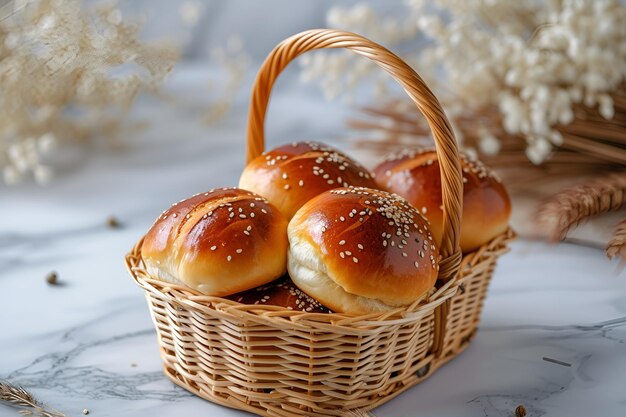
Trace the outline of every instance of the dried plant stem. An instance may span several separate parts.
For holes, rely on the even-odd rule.
[[[622,86],[610,94],[614,104],[614,116],[608,120],[602,116],[597,108],[590,108],[581,104],[574,108],[575,118],[571,124],[555,126],[562,137],[562,142],[552,153],[548,159],[538,166],[530,163],[526,154],[527,144],[523,136],[510,134],[504,130],[501,115],[497,108],[487,107],[474,111],[470,114],[457,115],[452,117],[457,130],[462,138],[463,146],[479,149],[481,131],[487,130],[498,139],[500,149],[495,155],[481,154],[481,160],[496,169],[514,191],[516,187],[525,185],[529,176],[534,177],[549,174],[553,176],[579,176],[611,171],[622,171],[626,163],[626,87]],[[421,144],[419,140],[427,140],[429,135],[429,127],[407,102],[395,101],[379,107],[367,107],[363,109],[364,119],[348,121],[348,125],[357,130],[375,134],[354,139],[358,145],[378,153],[396,151],[403,147]]]
[[[570,229],[589,217],[599,214],[620,209],[626,202],[626,173],[614,173],[597,177],[593,179],[560,192],[549,199],[540,206],[539,213],[539,221],[545,226],[549,236],[554,241],[563,239]]]
[[[626,263],[626,218],[618,224],[613,236],[609,242],[606,249],[606,253],[609,258],[612,259],[617,256],[621,258],[621,263]]]
[[[26,416],[30,416],[37,415],[45,417],[67,417],[67,416],[55,410],[49,408],[36,399],[35,399],[33,395],[20,386],[11,384],[7,381],[0,380],[0,403],[16,408],[20,408],[19,414]]]

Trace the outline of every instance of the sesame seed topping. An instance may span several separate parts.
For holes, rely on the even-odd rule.
[[[343,246],[344,244],[345,246],[346,241],[345,240],[341,240],[339,243],[339,245]]]
[[[304,182],[303,180],[299,180],[298,184],[299,184],[300,187],[303,187],[304,183]]]
[[[355,257],[352,258],[352,259],[354,263],[358,263],[358,259]]]
[[[238,249],[236,249],[236,253],[238,253],[239,254],[243,252],[244,251],[240,248]]]
[[[230,262],[232,260],[232,256],[228,255],[227,257],[227,261]]]
[[[357,247],[361,250],[365,249],[364,248],[362,244],[357,244]]]
[[[215,251],[217,248],[217,246],[215,245],[211,246],[210,249],[211,251]]]
[[[290,188],[290,186],[291,185],[288,184],[284,185],[284,189],[287,190],[291,189]]]

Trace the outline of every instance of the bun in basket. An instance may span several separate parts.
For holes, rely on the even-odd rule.
[[[286,234],[287,220],[277,209],[264,198],[248,191],[234,188],[222,188],[199,194],[175,204],[158,218],[145,237],[141,251],[143,260],[149,274],[165,281],[185,285],[207,295],[224,296],[265,284],[283,275],[286,270],[286,255],[288,243]]]
[[[363,314],[385,311],[398,307],[408,306],[422,297],[434,286],[438,273],[439,251],[430,232],[427,220],[413,207],[399,196],[368,188],[340,188],[322,193],[307,203],[295,214],[288,227],[289,244],[288,269],[293,282],[302,290],[334,311],[352,314]]]
[[[270,305],[282,307],[291,310],[313,313],[330,313],[331,311],[316,300],[305,293],[295,286],[289,277],[286,275],[279,279],[262,286],[229,296],[227,298],[243,304],[254,305]]]
[[[495,173],[481,162],[471,160],[465,155],[461,153],[461,163],[463,171],[463,208],[460,238],[460,245],[463,252],[469,252],[481,246],[507,230],[511,207],[510,199],[505,188]],[[417,208],[429,219],[432,231],[439,243],[441,239],[443,218],[440,170],[436,152],[430,148],[425,150],[407,150],[389,157],[375,168],[375,177],[379,187],[398,194],[406,199]]]
[[[282,211],[289,220],[300,207],[309,200],[322,192],[339,187],[356,186],[372,187],[376,186],[370,172],[359,164],[341,152],[329,146],[316,142],[295,142],[269,151],[251,161],[245,168],[240,178],[239,187],[255,192],[267,198]]]

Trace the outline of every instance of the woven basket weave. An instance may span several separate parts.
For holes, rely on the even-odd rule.
[[[505,252],[507,243],[514,235],[509,230],[474,252],[462,256],[458,244],[462,198],[462,178],[458,152],[451,127],[437,100],[415,71],[385,48],[353,33],[322,29],[303,32],[286,39],[272,51],[259,71],[253,90],[248,121],[247,160],[254,159],[264,151],[264,119],[273,83],[289,62],[304,52],[325,48],[347,48],[372,60],[392,75],[403,87],[429,122],[435,141],[441,169],[444,219],[439,278],[444,284],[432,291],[427,298],[404,309],[355,317],[343,314],[314,314],[266,305],[244,305],[230,300],[203,295],[191,289],[153,279],[145,270],[141,257],[142,239],[126,257],[127,267],[134,280],[144,289],[156,329],[166,375],[180,386],[212,402],[266,416],[320,416],[358,415],[385,402],[429,376],[439,367],[464,349],[475,332],[491,275],[498,256]]]

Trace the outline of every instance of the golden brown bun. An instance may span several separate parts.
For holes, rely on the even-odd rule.
[[[479,161],[472,161],[465,155],[461,153],[461,161],[464,185],[460,245],[463,252],[469,252],[479,247],[507,229],[511,208],[510,200],[506,190],[495,173]],[[443,218],[440,173],[436,152],[430,148],[425,150],[407,150],[389,157],[375,168],[374,173],[379,187],[398,194],[405,198],[429,219],[433,233],[440,244]]]
[[[295,286],[289,277],[285,275],[286,276],[262,286],[229,296],[227,298],[243,304],[254,305],[258,304],[280,306],[292,310],[314,313],[331,313],[330,310]]]
[[[142,248],[142,257],[149,273],[165,281],[186,285],[207,295],[224,296],[262,285],[279,277],[286,272],[286,255],[288,243],[286,233],[287,221],[281,213],[265,199],[251,192],[234,188],[222,188],[199,194],[175,204],[158,218],[145,237]]]
[[[302,290],[334,311],[352,314],[362,314],[389,310],[396,307],[407,306],[425,295],[433,286],[437,277],[439,253],[425,218],[413,207],[399,196],[368,188],[339,188],[321,194],[308,202],[295,215],[288,225],[289,244],[288,269],[293,282]]]
[[[322,192],[339,187],[353,186],[376,187],[375,183],[369,171],[336,149],[317,142],[295,142],[271,150],[251,161],[245,168],[240,178],[239,187],[255,192],[267,198],[280,209],[289,220],[300,207],[309,200]]]

